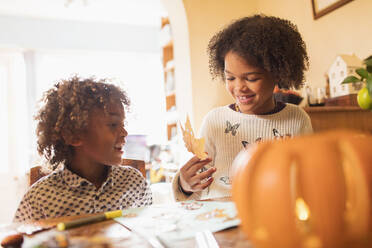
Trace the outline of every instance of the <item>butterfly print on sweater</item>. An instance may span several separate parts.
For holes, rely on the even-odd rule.
[[[273,134],[276,139],[281,138],[293,137],[291,136],[293,135],[286,133],[288,134],[283,135],[276,129],[275,128],[271,131],[273,131]]]
[[[231,181],[229,176],[221,176],[219,180],[226,185],[231,185]]]
[[[287,133],[288,134],[283,135],[276,129],[274,128],[272,131],[274,136],[274,139],[288,138],[293,136],[292,135]],[[242,144],[244,148],[247,148],[250,143],[248,141],[244,141],[243,139]],[[255,139],[254,143],[258,143],[258,142],[262,141],[262,137],[258,137],[260,138],[256,138],[256,141]]]
[[[243,140],[242,143],[243,147],[246,148],[247,148],[250,143],[246,141]],[[260,136],[258,139],[257,137],[254,143],[258,143],[258,142],[262,141],[262,139]]]
[[[227,135],[231,130],[231,134],[234,136],[235,136],[238,128],[239,128],[240,124],[241,123],[237,123],[233,125],[228,121],[226,121],[226,125],[225,132]]]

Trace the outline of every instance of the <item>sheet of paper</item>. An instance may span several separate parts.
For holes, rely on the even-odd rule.
[[[182,129],[183,138],[185,145],[188,151],[193,153],[195,155],[200,159],[203,160],[207,158],[208,156],[204,150],[205,139],[204,138],[200,138],[200,139],[195,138],[194,132],[191,126],[191,124],[188,116],[187,116],[185,125],[184,129],[181,124],[181,131]]]
[[[209,230],[214,232],[239,225],[240,221],[237,217],[237,211],[233,202],[207,201],[187,201],[169,204],[155,205],[146,207],[129,209],[123,211],[123,216],[114,220],[141,234],[143,237],[156,237],[166,244],[171,244],[176,241],[193,238],[198,231]]]

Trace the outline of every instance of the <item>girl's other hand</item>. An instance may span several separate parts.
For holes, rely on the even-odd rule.
[[[205,166],[213,160],[209,158],[202,160],[195,156],[189,160],[180,170],[180,178],[179,182],[182,189],[185,193],[191,193],[201,191],[209,186],[213,181],[212,175],[217,169],[213,167],[203,172],[199,173],[196,173]]]

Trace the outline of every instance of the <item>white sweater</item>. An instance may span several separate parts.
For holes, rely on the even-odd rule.
[[[312,132],[312,127],[310,119],[306,112],[301,108],[292,104],[287,104],[282,110],[276,113],[267,115],[254,115],[246,114],[234,111],[228,106],[219,107],[212,110],[205,116],[201,128],[200,136],[206,138],[205,149],[212,161],[207,167],[212,166],[216,167],[216,171],[213,175],[214,179],[213,183],[206,189],[200,192],[194,193],[188,196],[181,192],[178,185],[179,171],[176,175],[172,183],[173,195],[176,201],[196,199],[204,199],[231,196],[230,168],[235,157],[246,145],[262,140],[276,139],[284,136],[289,137],[310,133]]]

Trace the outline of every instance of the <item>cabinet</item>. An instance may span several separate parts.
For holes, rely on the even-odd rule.
[[[163,17],[161,21],[161,27],[160,36],[162,48],[162,61],[164,73],[164,77],[166,104],[166,111],[167,133],[167,137],[170,141],[177,133],[177,125],[178,117],[176,104],[175,83],[175,77],[174,54],[172,34],[170,25],[169,18]]]
[[[314,132],[338,128],[356,129],[358,130],[372,133],[372,112],[368,110],[363,110],[356,106],[323,106],[321,107],[307,107],[303,109],[308,113],[309,117],[310,116]]]

